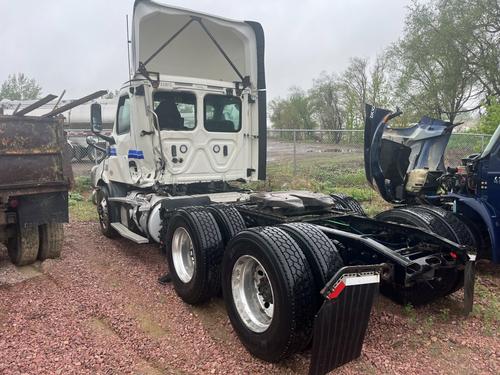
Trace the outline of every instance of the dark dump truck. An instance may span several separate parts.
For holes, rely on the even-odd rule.
[[[62,113],[76,106],[103,95],[106,91],[99,91],[60,107],[55,106],[53,110],[41,116],[25,116],[35,109],[55,99],[56,95],[48,95],[27,107],[15,111],[13,115],[0,115],[0,241],[6,245],[10,259],[16,265],[20,266],[30,264],[37,260],[59,257],[63,243],[63,223],[68,221],[68,192],[73,179],[66,137],[63,127]]]
[[[31,264],[38,259],[56,258],[60,255],[63,241],[63,223],[68,221],[68,191],[71,185],[72,175],[71,167],[64,155],[66,141],[62,123],[58,118],[50,118],[18,116],[0,116],[0,240],[6,244],[11,261],[18,266]]]

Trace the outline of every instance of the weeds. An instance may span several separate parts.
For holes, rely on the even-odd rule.
[[[416,317],[417,315],[415,309],[412,304],[408,303],[409,304],[404,305],[403,310],[404,315],[407,316],[412,323],[416,322]]]
[[[448,321],[450,316],[450,309],[448,308],[444,308],[440,309],[440,319],[444,322]]]
[[[68,204],[69,204],[70,215],[73,220],[80,221],[97,221],[98,218],[96,209],[90,199],[91,184],[90,177],[84,176],[80,176],[75,179],[73,190],[69,194]]]

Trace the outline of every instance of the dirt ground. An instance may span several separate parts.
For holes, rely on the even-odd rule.
[[[171,285],[161,286],[156,279],[166,271],[165,259],[154,245],[137,245],[123,239],[110,240],[101,236],[96,222],[73,222],[67,225],[64,252],[61,259],[48,261],[32,266],[17,268],[8,263],[4,249],[0,250],[0,374],[67,374],[71,373],[106,374],[195,374],[202,373],[263,374],[307,374],[310,352],[301,353],[279,364],[269,364],[252,357],[242,346],[231,327],[221,300],[215,300],[205,306],[192,307],[183,303],[176,295]],[[333,372],[340,374],[416,373],[421,374],[500,374],[500,345],[498,323],[499,268],[483,267],[478,278],[478,296],[474,314],[466,319],[461,316],[460,293],[424,308],[414,309],[410,306],[399,306],[380,296],[373,311],[361,358]]]

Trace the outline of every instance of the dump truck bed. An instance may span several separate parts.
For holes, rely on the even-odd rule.
[[[0,115],[0,196],[11,196],[36,194],[63,191],[67,191],[71,184],[72,178],[72,171],[68,159],[64,157],[66,141],[62,123],[59,118],[48,118],[21,116],[8,116]]]

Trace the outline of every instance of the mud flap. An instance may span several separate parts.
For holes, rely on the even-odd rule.
[[[466,263],[464,273],[464,310],[463,312],[466,317],[472,312],[473,306],[474,287],[475,281],[475,274],[476,256],[469,254],[469,261]]]
[[[327,284],[321,292],[325,300],[317,315],[314,323],[312,356],[310,365],[309,374],[314,375],[322,375],[360,356],[363,343],[374,299],[379,290],[380,274],[384,265],[374,265],[372,266],[353,266],[343,267]]]

